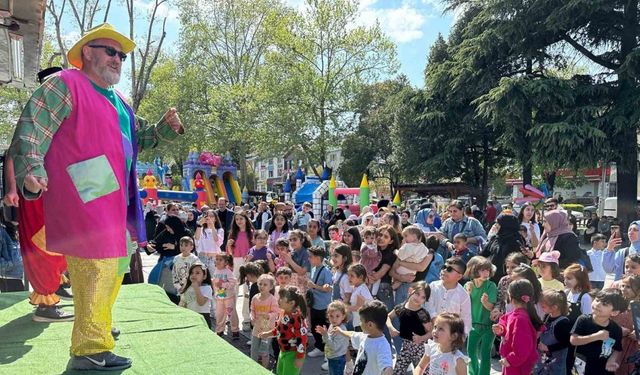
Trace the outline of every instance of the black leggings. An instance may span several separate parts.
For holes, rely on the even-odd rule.
[[[205,320],[209,329],[213,328],[212,327],[211,318],[210,316],[210,313],[200,313],[200,314]]]
[[[328,326],[326,314],[326,309],[322,310],[318,310],[311,308],[310,311],[310,323],[311,327],[309,327],[314,338],[314,344],[315,348],[320,349],[318,350],[324,351],[325,344],[322,339],[322,335],[318,334],[315,330],[315,326]]]

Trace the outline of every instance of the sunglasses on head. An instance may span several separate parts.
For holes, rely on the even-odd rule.
[[[110,57],[118,56],[123,63],[126,60],[127,56],[124,52],[116,50],[115,48],[109,46],[103,45],[89,45],[90,48],[99,48],[104,49],[106,54]]]
[[[449,265],[443,265],[441,269],[449,273],[451,272],[455,272],[461,274],[463,274],[453,267]]]

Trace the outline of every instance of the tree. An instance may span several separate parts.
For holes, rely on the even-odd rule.
[[[131,92],[132,108],[137,111],[147,91],[151,73],[158,60],[166,34],[165,27],[166,29],[167,16],[163,17],[160,36],[154,36],[154,30],[157,21],[158,11],[162,5],[166,5],[168,0],[154,0],[153,5],[149,11],[147,32],[145,37],[145,42],[142,48],[138,48],[137,52],[140,59],[140,63],[137,67],[137,59],[135,51],[131,54]],[[126,5],[129,18],[129,38],[135,41],[135,21],[137,17],[136,10],[134,6],[134,0],[126,0]]]
[[[391,182],[391,192],[403,175],[393,154],[394,149],[393,144],[394,128],[398,126],[398,122],[406,118],[413,118],[409,101],[415,94],[415,91],[410,85],[406,76],[399,76],[398,78],[364,86],[357,96],[355,102],[356,109],[355,114],[358,118],[356,131],[346,136],[342,144],[342,155],[344,159],[339,170],[340,177],[349,186],[359,186],[363,173],[368,173],[370,179],[385,178]]]
[[[197,82],[189,82],[191,103],[190,110],[198,114],[197,124],[216,136],[208,138],[210,147],[218,152],[230,151],[234,159],[239,162],[241,185],[246,186],[248,181],[245,160],[247,154],[252,151],[253,140],[256,134],[256,124],[262,121],[264,110],[264,94],[260,82],[260,75],[266,51],[273,43],[273,24],[283,16],[285,10],[277,0],[224,0],[211,3],[195,0],[185,0],[180,3],[183,10],[181,17],[183,28],[181,34],[181,66],[189,66],[184,72],[184,81],[189,77]],[[195,60],[199,64],[191,64]]]
[[[130,54],[131,72],[131,90],[130,94],[132,108],[137,111],[146,93],[151,73],[158,59],[166,33],[165,29],[167,16],[162,19],[160,36],[156,36],[156,32],[159,16],[158,12],[161,7],[170,4],[168,0],[155,0],[151,7],[142,11],[136,5],[135,0],[124,0],[129,18],[129,38],[138,42],[138,48]],[[63,36],[65,32],[73,31],[83,35],[99,23],[108,22],[112,9],[112,0],[47,0],[47,9],[51,17],[51,21],[56,35],[57,55],[62,56],[61,67],[70,68],[66,56],[69,47],[65,43]],[[146,16],[147,28],[146,33],[140,38],[136,38],[135,20],[140,18],[142,12]],[[72,25],[70,30],[65,30],[63,25]]]
[[[496,157],[500,152],[493,127],[481,118],[477,117],[472,102],[479,96],[486,92],[497,82],[499,75],[505,68],[502,61],[486,58],[474,63],[467,54],[459,53],[460,49],[464,48],[469,32],[466,28],[474,19],[480,11],[477,7],[471,7],[464,12],[446,42],[440,35],[431,49],[425,73],[425,88],[413,101],[417,115],[415,124],[409,123],[405,126],[398,128],[398,147],[399,159],[404,169],[411,171],[414,178],[424,181],[454,180],[458,179],[472,186],[479,187],[480,203],[484,202],[488,192],[490,175],[496,163]]]
[[[53,24],[56,36],[56,40],[59,51],[58,52],[62,59],[61,65],[64,69],[69,67],[66,54],[68,49],[63,40],[63,32],[62,25],[69,17],[73,20],[72,22],[76,27],[81,36],[95,25],[96,18],[101,19],[105,22],[107,21],[111,7],[111,0],[48,0],[46,7],[53,19]]]
[[[396,70],[395,46],[382,32],[379,26],[367,27],[357,26],[358,2],[354,0],[307,0],[305,9],[298,13],[291,11],[276,24],[274,48],[266,53],[265,85],[269,88],[268,117],[262,124],[262,134],[271,134],[271,147],[282,149],[297,148],[304,154],[307,164],[319,177],[320,168],[324,164],[327,151],[332,147],[340,147],[340,140],[355,127],[353,98],[365,84],[374,82],[380,75],[391,74]]]
[[[484,25],[487,33],[499,39],[513,33],[518,21],[525,19],[527,24],[536,26],[535,33],[518,34],[518,39],[511,38],[510,49],[524,51],[533,46],[555,58],[577,55],[589,61],[589,73],[566,78],[547,75],[538,82],[527,80],[504,82],[491,95],[491,100],[495,103],[517,91],[532,104],[534,109],[542,110],[534,125],[524,131],[534,140],[534,149],[539,159],[547,162],[593,164],[598,160],[615,161],[618,166],[618,214],[623,223],[629,223],[635,216],[637,188],[637,134],[640,115],[638,78],[640,74],[640,51],[637,47],[640,30],[638,23],[639,0],[590,1],[574,0],[555,0],[531,3],[520,0],[502,0],[491,2],[493,24]],[[473,3],[469,0],[450,1],[454,6]]]

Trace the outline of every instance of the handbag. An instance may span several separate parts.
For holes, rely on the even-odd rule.
[[[312,308],[314,300],[314,293],[313,295],[311,288],[306,291],[305,297],[307,304],[309,308]],[[316,284],[317,286],[318,279],[321,273],[325,266],[321,266],[317,271],[316,275],[315,276],[314,284]]]

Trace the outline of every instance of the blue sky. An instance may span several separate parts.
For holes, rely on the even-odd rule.
[[[378,21],[383,30],[397,46],[398,58],[401,65],[399,73],[405,74],[414,86],[422,87],[424,83],[423,73],[429,49],[439,33],[447,36],[454,21],[454,15],[450,13],[443,13],[443,6],[439,0],[360,0],[360,16],[358,23],[365,25],[371,25]],[[179,33],[179,10],[172,6],[162,5],[158,13],[168,17],[167,28],[167,36],[165,40],[163,49],[170,51],[171,47],[177,44]],[[128,34],[128,16],[122,2],[116,1],[110,15],[108,21],[123,33]],[[135,6],[139,16],[136,39],[141,38],[146,32],[147,23],[143,18],[152,8],[156,0],[135,0]],[[71,14],[68,14],[63,29],[65,43],[69,48],[79,37],[79,33],[71,21]],[[304,6],[304,0],[282,0],[287,4],[293,7],[300,7]],[[128,93],[130,84],[128,79],[123,79],[117,88]],[[49,25],[52,21],[52,17],[47,13],[46,20]],[[125,67],[125,78],[128,73],[129,63]]]

